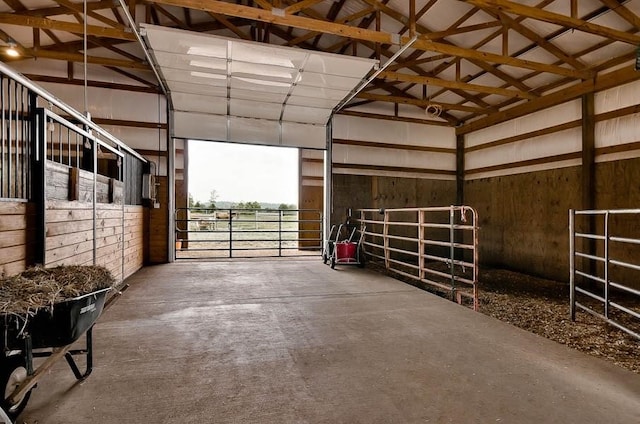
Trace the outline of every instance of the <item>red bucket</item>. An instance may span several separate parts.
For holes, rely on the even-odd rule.
[[[336,255],[338,260],[345,259],[356,259],[357,243],[349,242],[340,242],[336,244]]]

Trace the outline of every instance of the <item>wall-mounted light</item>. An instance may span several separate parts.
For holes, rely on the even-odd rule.
[[[15,42],[11,40],[10,39],[7,43],[8,45],[5,51],[6,54],[11,57],[18,57],[21,55],[20,54],[16,47],[17,46]]]

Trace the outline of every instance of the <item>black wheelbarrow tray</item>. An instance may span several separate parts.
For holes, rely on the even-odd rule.
[[[2,333],[0,340],[2,351],[0,358],[0,388],[3,392],[3,401],[2,406],[9,416],[15,418],[25,407],[32,389],[36,385],[39,378],[59,359],[64,356],[78,381],[84,379],[92,372],[92,327],[104,309],[106,296],[110,288],[106,288],[57,303],[52,307],[42,308],[34,315],[26,317],[12,314],[0,315],[0,329]],[[74,359],[74,355],[84,355],[86,359],[86,368],[84,372],[80,371]],[[83,334],[87,335],[85,348],[72,350],[71,347]],[[34,370],[33,358],[48,358]]]

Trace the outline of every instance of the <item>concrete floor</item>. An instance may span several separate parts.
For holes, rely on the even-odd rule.
[[[62,360],[42,379],[19,422],[28,424],[77,423],[399,423],[640,423],[640,376],[521,330],[376,273],[352,267],[329,268],[316,259],[202,263],[178,263],[145,268],[130,278],[131,289],[101,317],[95,329],[95,370],[86,381],[78,384]]]

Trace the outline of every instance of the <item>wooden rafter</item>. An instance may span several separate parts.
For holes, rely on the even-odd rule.
[[[241,38],[247,40],[251,40],[251,36],[232,23],[226,16],[209,12],[209,15],[229,29]]]
[[[116,21],[115,21],[97,13],[87,8],[87,16],[106,24],[107,25],[116,28],[124,29],[125,26]],[[64,7],[68,9],[73,13],[78,14],[84,13],[84,9],[82,3],[78,4],[72,2],[68,0],[54,0],[59,4]]]
[[[407,82],[417,84],[424,84],[452,89],[465,90],[498,95],[523,99],[532,99],[538,97],[530,93],[521,91],[504,89],[503,88],[483,86],[475,84],[471,84],[460,82],[444,80],[443,79],[419,75],[411,75],[385,71],[379,74],[379,78],[390,81],[396,81]]]
[[[424,109],[425,108],[433,104],[437,104],[441,106],[446,110],[453,110],[481,114],[487,114],[493,111],[492,110],[483,108],[461,105],[438,102],[427,100],[412,98],[404,96],[395,96],[380,94],[375,94],[366,92],[362,92],[357,95],[357,97],[362,99],[401,104],[414,105]]]
[[[488,9],[487,13],[493,15],[502,22],[508,25],[504,28],[509,28],[524,36],[562,61],[570,65],[576,69],[584,69],[585,65],[560,49],[551,42],[505,14]]]
[[[51,30],[65,31],[77,34],[83,34],[85,27],[81,24],[31,16],[4,13],[0,13],[0,23],[14,25]],[[102,36],[103,37],[136,41],[135,35],[122,29],[110,28],[93,25],[86,25],[86,30],[88,35]]]
[[[504,0],[461,0],[479,7],[488,7],[497,10],[518,15],[577,30],[612,39],[636,45],[640,44],[640,36],[589,22],[584,20],[551,12],[537,8],[523,5]]]
[[[333,3],[330,8],[325,18],[328,21],[335,21],[347,0],[338,0]],[[314,39],[312,44],[313,48],[317,48],[320,40],[323,34],[318,34]]]
[[[575,99],[586,93],[603,90],[634,81],[640,80],[640,73],[631,68],[625,68],[599,76],[598,81],[589,80],[560,91],[503,111],[498,112],[489,116],[470,123],[463,126],[457,130],[457,134],[464,134],[502,122],[522,116],[536,111],[541,110]]]
[[[60,6],[53,6],[55,7],[50,7],[19,11],[21,15],[44,17],[51,16],[59,16],[68,15],[72,13],[70,9],[66,7]],[[87,10],[92,12],[98,10],[108,9],[112,9],[114,5],[113,1],[109,0],[103,0],[95,2],[87,2]]]
[[[41,49],[32,49],[24,48],[22,52],[24,56],[60,60],[71,62],[84,63],[84,55],[79,53],[64,52],[58,51],[53,51],[40,48]],[[148,70],[151,69],[146,65],[139,62],[117,59],[92,56],[87,56],[87,63],[115,67]]]
[[[115,67],[106,67],[109,69],[126,77],[149,87],[156,88],[157,88],[157,85],[139,76]]]
[[[88,80],[87,85],[91,87],[96,87],[133,92],[152,93],[161,93],[160,88],[156,86],[138,86],[126,84]],[[74,85],[84,85],[84,80],[82,79],[55,77],[45,75],[29,74],[25,74],[23,75],[33,81],[40,82]]]
[[[395,44],[392,34],[335,23],[327,22],[295,15],[291,16],[279,16],[265,10],[213,0],[206,3],[196,0],[149,0],[155,3],[159,3],[177,6],[188,6],[195,9],[255,20],[268,23],[295,27],[303,29],[329,33],[354,39],[363,40],[385,44]],[[575,78],[588,78],[592,75],[587,72],[569,69],[543,63],[520,59],[448,45],[427,40],[418,39],[412,46],[413,48],[449,54],[470,59],[481,60],[523,68],[542,71]],[[401,44],[410,42],[410,37],[401,37]]]
[[[27,9],[26,8],[19,0],[3,0],[4,3],[8,5],[11,9],[17,12],[18,12],[22,11]]]
[[[532,8],[516,0],[460,0],[472,6],[456,16],[447,16],[448,22],[440,22],[435,32],[429,27],[434,20],[428,11],[445,0],[405,0],[401,2],[386,0],[333,0],[319,13],[321,0],[206,0],[126,0],[131,13],[139,12],[135,20],[194,31],[209,32],[226,29],[243,39],[282,43],[302,48],[373,57],[383,62],[415,34],[419,39],[346,108],[352,108],[372,102],[390,102],[397,104],[403,104],[423,108],[433,102],[443,106],[442,124],[455,125],[472,120],[477,123],[465,130],[513,116],[536,105],[540,108],[574,95],[579,90],[596,90],[607,71],[633,61],[636,46],[640,44],[640,18],[620,0],[599,0],[603,5],[579,17],[579,0],[571,0],[565,16],[545,9],[555,0],[542,0]],[[15,13],[0,13],[0,24],[31,27],[33,44],[19,37],[23,44],[19,46],[26,57],[40,57],[64,61],[70,64],[84,60],[82,43],[84,6],[76,0],[54,0],[58,5],[34,9],[29,0],[3,0]],[[117,45],[136,41],[118,5],[111,0],[99,0],[86,3],[87,17],[97,24],[87,26],[89,48],[101,47],[119,55],[118,59],[89,56],[87,62],[103,66],[145,86],[144,90],[158,90],[149,73],[139,71],[148,69],[139,56]],[[603,40],[571,54],[559,48],[554,39],[573,30],[599,35]],[[590,54],[618,41],[633,45],[616,56],[598,63],[589,62]],[[532,19],[558,25],[558,30],[541,35],[523,21]],[[610,11],[625,20],[617,19],[617,28],[594,24],[590,20]],[[534,48],[543,49],[554,57],[552,63],[522,60]],[[417,95],[419,86],[438,87],[429,97],[431,101]],[[513,46],[515,33],[529,40],[515,52]],[[437,102],[438,97],[454,93],[459,100],[449,103]],[[320,42],[326,34],[336,36],[338,40],[330,46]],[[385,31],[389,19],[394,21],[394,34]],[[1,40],[13,40],[12,35],[0,31]],[[467,74],[466,61],[478,68]],[[543,74],[554,74],[553,78],[543,78],[535,78]],[[62,33],[78,35],[72,41]],[[633,74],[624,74],[626,80],[633,79]],[[491,73],[489,81],[480,78]],[[74,81],[72,65],[69,79]],[[477,32],[481,37],[466,36]]]
[[[367,8],[336,21],[336,23],[346,24],[352,22],[369,15],[373,13],[373,9]],[[310,32],[290,40],[287,44],[292,46],[308,40],[315,37],[320,34],[320,32],[314,31],[310,31]]]
[[[285,8],[285,13],[290,14],[295,14],[301,11],[311,7],[316,4],[324,0],[301,0],[303,1],[298,1],[298,2]]]
[[[185,22],[184,22],[160,5],[155,4],[151,7],[156,10],[173,22],[180,28],[186,30],[190,29],[189,28]]]
[[[481,68],[481,72],[473,76],[468,80],[472,80],[479,77],[485,73],[491,73],[504,81],[510,85],[523,91],[536,91],[531,89],[524,83],[525,79],[521,78],[517,79],[506,73],[501,71],[491,64],[480,61],[472,61],[472,63]],[[473,49],[481,49],[482,47],[496,38],[502,35],[502,29],[499,29],[481,40],[472,46]],[[457,58],[450,62],[445,62],[433,71],[436,74],[443,72],[451,66],[456,66],[460,62],[460,58]],[[553,2],[555,0],[541,0],[543,1],[535,6],[541,8]],[[526,18],[523,17],[518,17],[514,22],[520,22]],[[512,54],[516,56],[524,52],[520,51]],[[477,7],[473,10],[479,10]],[[535,73],[539,73],[539,71],[535,71]]]
[[[634,13],[630,11],[627,7],[616,0],[600,0],[602,4],[603,4],[628,22],[636,29],[640,29],[640,17]]]

